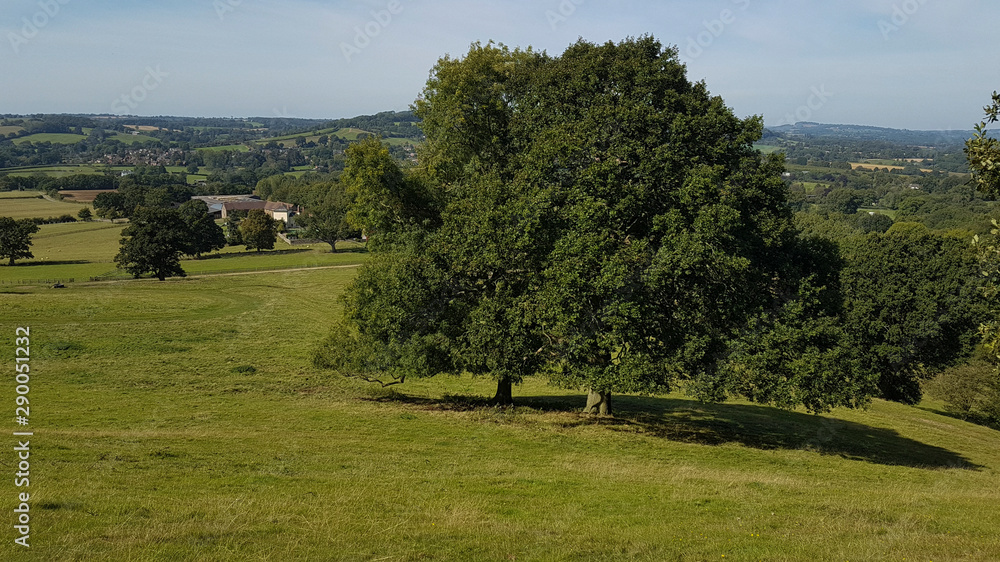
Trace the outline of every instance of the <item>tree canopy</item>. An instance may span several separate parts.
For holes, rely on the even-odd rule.
[[[785,406],[804,404],[815,410],[864,401],[872,385],[826,362],[844,337],[832,324],[839,296],[826,288],[812,246],[798,238],[786,200],[780,156],[763,156],[751,146],[764,131],[760,117],[740,119],[701,83],[689,83],[675,50],[647,37],[597,45],[580,40],[558,57],[491,44],[474,44],[464,59],[441,58],[415,107],[427,137],[417,170],[401,171],[375,141],[351,149],[344,177],[357,205],[348,217],[375,237],[374,256],[347,292],[344,322],[317,357],[318,363],[374,377],[387,372],[391,384],[406,377],[468,371],[498,380],[497,402],[509,402],[511,382],[542,372],[559,385],[591,389],[591,409],[606,413],[611,392],[664,392],[687,378],[704,398],[720,399],[732,393]],[[769,335],[809,329],[794,349],[766,363],[794,371],[792,382],[757,393],[745,382],[755,377],[777,379],[749,359],[767,351],[738,345]]]
[[[1000,94],[994,92],[992,96],[992,103],[984,108],[986,119],[975,127],[975,136],[967,142],[965,150],[971,171],[980,191],[995,196],[1000,195],[1000,141],[989,134],[988,125],[995,123],[1000,119]]]
[[[971,354],[978,340],[977,327],[985,318],[985,305],[978,296],[981,280],[975,253],[966,240],[933,234],[921,225],[897,223],[884,234],[871,234],[844,243],[847,262],[841,275],[845,297],[845,322],[851,347],[859,358],[859,364],[878,380],[879,391],[883,398],[913,404],[922,399],[921,381]]]
[[[39,231],[39,226],[29,219],[17,220],[10,217],[0,217],[0,259],[7,259],[10,266],[14,266],[17,259],[30,259],[34,257],[30,249],[32,244],[31,236]]]
[[[273,249],[276,242],[278,229],[277,222],[262,209],[253,209],[248,212],[247,217],[239,223],[240,238],[248,250],[268,250]]]
[[[132,214],[129,225],[124,229],[119,253],[114,258],[116,263],[123,269],[137,278],[146,273],[150,273],[163,282],[169,276],[187,276],[180,265],[180,258],[190,246],[190,238],[187,226],[177,209],[137,207]]]
[[[189,240],[185,253],[198,258],[202,254],[222,249],[226,246],[226,239],[223,230],[210,215],[208,206],[203,200],[193,199],[182,204],[179,208],[179,212],[187,227]]]

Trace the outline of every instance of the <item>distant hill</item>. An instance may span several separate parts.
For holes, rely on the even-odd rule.
[[[793,125],[785,125],[766,128],[770,133],[789,138],[797,137],[850,139],[880,141],[912,146],[941,147],[962,144],[973,135],[973,130],[939,131],[922,131],[885,128],[859,125],[827,124],[808,122],[800,122]]]

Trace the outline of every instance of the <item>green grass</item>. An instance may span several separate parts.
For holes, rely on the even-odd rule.
[[[0,191],[0,199],[36,199],[44,194],[43,192],[33,191]],[[0,210],[0,216],[2,216],[2,210]]]
[[[73,280],[80,282],[101,276],[129,277],[118,269],[113,260],[118,251],[124,223],[94,222],[77,222],[60,224],[42,225],[33,238],[32,252],[35,258],[28,260],[18,260],[16,267],[0,266],[0,288],[19,281]],[[184,259],[180,265],[190,275],[212,274],[243,271],[334,266],[358,264],[366,258],[360,245],[342,242],[337,245],[341,252],[332,253],[326,244],[291,246],[278,240],[273,251],[248,252],[241,246],[226,248],[198,259]]]
[[[110,140],[116,140],[125,144],[132,144],[152,141],[157,142],[160,140],[151,136],[139,134],[140,135],[134,135],[130,133],[118,133],[107,138]]]
[[[761,151],[764,154],[771,154],[775,152],[784,151],[784,147],[773,145],[766,145],[760,144],[762,145],[754,145],[754,148]]]
[[[57,202],[41,199],[29,198],[31,199],[15,199],[5,200],[0,207],[0,216],[8,216],[16,219],[57,217],[65,214],[69,214],[75,217],[82,207],[79,203]]]
[[[5,137],[11,133],[17,133],[23,130],[23,127],[19,126],[0,126],[0,137]]]
[[[502,411],[480,406],[493,389],[488,381],[448,377],[410,382],[394,394],[313,369],[308,355],[337,315],[338,295],[355,272],[342,269],[227,277],[73,285],[66,289],[24,288],[0,296],[4,332],[13,336],[15,326],[31,326],[31,461],[32,549],[23,550],[4,540],[0,559],[35,560],[788,560],[995,560],[1000,522],[1000,433],[916,408],[877,402],[869,409],[815,416],[740,403],[703,405],[681,396],[615,398],[616,419],[581,417],[582,393],[554,389],[534,378],[515,390],[520,407]]]
[[[329,128],[305,133],[292,134],[259,140],[258,145],[263,145],[269,142],[274,141],[284,147],[292,147],[296,146],[295,141],[298,138],[303,138],[307,141],[317,142],[320,137],[324,135],[338,137],[344,140],[351,141],[357,141],[360,134],[371,134],[370,132],[356,128],[346,128],[336,129]],[[408,144],[420,144],[416,139],[394,138],[386,138],[382,141],[391,146],[398,146]]]
[[[224,151],[249,152],[250,148],[248,146],[241,144],[237,144],[233,145],[222,146],[206,147],[196,148],[197,151],[213,152]]]
[[[18,138],[13,141],[15,145],[20,145],[28,142],[37,143],[48,142],[54,144],[75,144],[86,139],[86,135],[81,135],[65,133],[38,133]]]
[[[63,177],[76,174],[102,174],[105,169],[92,166],[82,165],[54,165],[52,166],[20,167],[0,169],[0,172],[5,172],[12,176],[32,176]],[[115,167],[116,170],[131,169],[123,167]]]

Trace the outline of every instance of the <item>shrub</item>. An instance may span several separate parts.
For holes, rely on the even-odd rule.
[[[930,395],[945,402],[947,411],[961,418],[979,423],[1000,424],[1000,372],[991,364],[981,361],[973,362],[947,369],[927,384],[927,389]]]

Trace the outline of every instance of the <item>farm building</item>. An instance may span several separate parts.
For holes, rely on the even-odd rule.
[[[237,196],[196,196],[191,198],[202,200],[208,205],[210,214],[215,218],[226,219],[232,211],[246,211],[261,209],[273,218],[282,221],[291,226],[295,216],[301,213],[301,209],[297,206],[282,202],[264,201],[255,196],[239,195]]]

